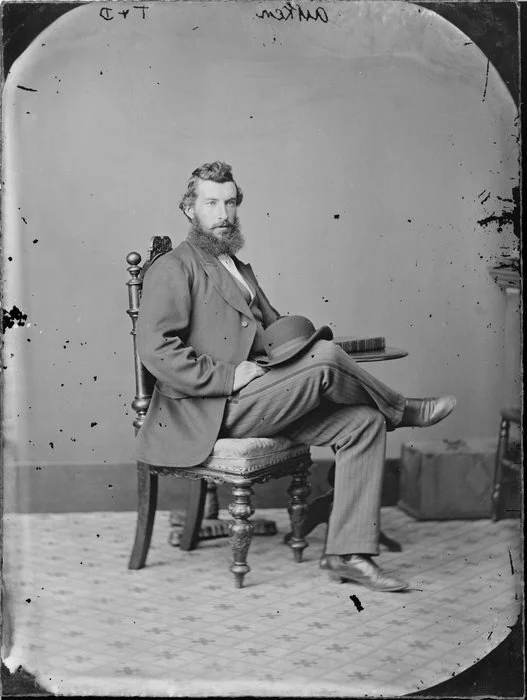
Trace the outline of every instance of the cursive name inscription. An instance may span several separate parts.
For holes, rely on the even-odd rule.
[[[256,12],[257,19],[273,19],[279,21],[295,20],[300,21],[320,21],[326,24],[329,20],[326,11],[323,7],[318,6],[314,11],[295,4],[292,2],[287,2],[283,7],[272,10],[264,10],[260,13]]]

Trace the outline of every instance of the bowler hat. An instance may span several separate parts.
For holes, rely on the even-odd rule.
[[[260,366],[271,367],[285,362],[291,359],[307,348],[319,339],[332,340],[333,336],[332,330],[327,326],[323,326],[316,330],[310,320],[305,317],[296,315],[282,317],[267,327],[264,331],[262,338],[267,357],[255,360]]]

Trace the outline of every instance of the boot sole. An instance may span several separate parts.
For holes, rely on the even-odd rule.
[[[363,580],[330,570],[329,573],[330,579],[342,583],[349,582],[357,584],[374,591],[387,592],[396,592],[405,590],[409,588],[409,583],[403,583],[396,585],[379,587],[373,585],[366,580]]]

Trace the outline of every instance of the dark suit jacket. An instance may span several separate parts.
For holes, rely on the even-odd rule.
[[[199,465],[211,452],[220,430],[227,398],[232,392],[235,367],[247,359],[255,336],[257,324],[235,281],[217,258],[201,250],[187,240],[152,264],[145,274],[137,328],[138,349],[142,363],[157,380],[147,415],[137,438],[136,459],[152,464],[181,467]],[[263,315],[265,327],[280,317],[259,286],[251,267],[236,260],[242,272],[254,287]]]

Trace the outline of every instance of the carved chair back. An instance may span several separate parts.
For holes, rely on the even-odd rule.
[[[144,275],[152,263],[160,256],[172,250],[172,243],[170,237],[156,235],[151,238],[145,263],[141,266],[141,255],[136,252],[130,252],[126,257],[130,278],[127,282],[129,305],[127,312],[132,322],[133,351],[135,375],[135,397],[132,403],[132,407],[136,414],[133,423],[136,433],[142,426],[152,395],[155,383],[155,377],[145,368],[140,359],[137,346],[136,332]]]

